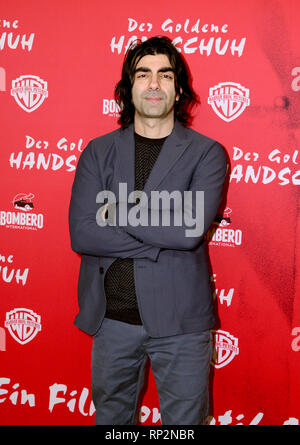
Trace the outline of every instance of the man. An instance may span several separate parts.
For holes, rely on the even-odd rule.
[[[197,97],[191,87],[187,68],[184,60],[167,37],[153,37],[130,48],[124,60],[121,80],[116,87],[115,96],[121,107],[120,129],[90,141],[79,160],[73,186],[70,207],[70,229],[72,249],[82,255],[78,289],[80,311],[74,322],[80,329],[93,336],[92,359],[92,393],[96,411],[95,424],[134,424],[137,420],[137,402],[144,380],[145,364],[149,356],[158,392],[162,424],[180,425],[204,424],[208,411],[208,382],[211,354],[211,329],[215,322],[204,243],[204,235],[217,213],[226,171],[226,156],[218,143],[188,128],[191,106],[196,103]],[[152,191],[178,194],[183,197],[185,192],[194,193],[193,200],[182,206],[179,201],[169,199],[163,209],[152,201]],[[146,218],[147,224],[137,224],[137,209],[142,215],[156,218],[153,224]],[[135,190],[140,192],[137,201],[131,200]],[[168,214],[171,221],[167,224],[160,221]],[[181,217],[181,224],[174,223],[177,216]],[[191,222],[195,222],[196,230],[191,230]],[[124,224],[124,211],[129,220]]]

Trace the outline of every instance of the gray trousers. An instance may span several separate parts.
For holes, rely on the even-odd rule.
[[[199,333],[194,333],[158,338],[150,338],[142,325],[133,325],[118,321],[104,318],[102,325],[93,338],[91,367],[92,377],[92,397],[96,409],[95,418],[95,425],[133,425],[137,423],[138,417],[137,404],[140,392],[144,384],[145,366],[148,356],[150,359],[151,367],[155,380],[159,399],[161,418],[161,423],[167,425],[191,425],[204,424],[208,413],[208,385],[212,347],[210,330]]]

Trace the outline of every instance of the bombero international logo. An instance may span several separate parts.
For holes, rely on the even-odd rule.
[[[232,227],[232,208],[227,207],[222,214],[217,214],[211,226],[207,232],[205,237],[210,246],[235,247],[241,246],[243,239],[243,233],[241,229]]]
[[[10,229],[19,229],[36,230],[44,228],[44,215],[41,213],[37,213],[33,212],[34,206],[32,201],[35,196],[33,193],[20,193],[15,195],[12,201],[12,204],[15,210],[20,210],[15,212],[13,211],[0,210],[0,226]]]

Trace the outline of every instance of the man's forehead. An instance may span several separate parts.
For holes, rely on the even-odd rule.
[[[146,55],[142,57],[141,58],[136,65],[136,69],[143,66],[148,67],[161,65],[165,67],[169,67],[172,68],[171,64],[167,55],[163,54],[156,54],[154,55]]]

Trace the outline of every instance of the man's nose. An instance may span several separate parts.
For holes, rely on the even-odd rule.
[[[150,78],[150,83],[149,88],[155,90],[160,88],[159,79],[159,78],[158,74],[153,73],[151,77]]]

